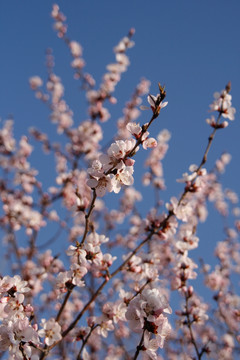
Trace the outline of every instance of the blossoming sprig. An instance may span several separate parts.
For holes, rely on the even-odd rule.
[[[234,120],[234,115],[236,111],[236,109],[230,106],[232,105],[231,101],[232,97],[229,93],[231,89],[231,82],[229,82],[221,93],[221,94],[217,93],[213,94],[216,99],[210,106],[212,111],[217,111],[219,112],[218,117],[215,124],[214,129],[212,133],[209,137],[208,140],[208,144],[205,151],[203,158],[199,166],[196,171],[197,175],[198,175],[203,166],[206,162],[207,160],[207,156],[211,146],[213,140],[215,136],[216,131],[221,128],[225,128],[226,127],[225,120],[221,125],[220,120],[221,120],[221,116],[230,120]],[[193,183],[195,179],[192,179]]]
[[[149,94],[147,99],[153,112],[153,117],[150,122],[149,124],[150,126],[151,121],[159,116],[160,111],[163,107],[167,106],[168,102],[162,102],[166,96],[165,86],[162,87],[160,83],[158,83],[159,89],[159,94],[156,95],[156,96]],[[142,106],[141,105],[141,109],[144,110],[148,109],[148,107]]]
[[[133,123],[127,125],[127,129],[134,135],[136,140],[133,139],[129,140],[118,140],[110,146],[107,152],[107,155],[101,155],[98,160],[93,161],[92,166],[88,171],[90,178],[87,182],[87,185],[93,189],[96,189],[96,195],[101,197],[105,195],[106,191],[118,193],[120,190],[122,185],[132,185],[134,181],[132,174],[134,170],[133,167],[135,161],[131,159],[139,149],[139,145],[143,144],[143,149],[156,147],[157,143],[154,138],[148,138],[148,129],[153,120],[159,115],[161,108],[166,106],[167,102],[162,103],[162,100],[165,98],[166,94],[165,88],[159,84],[159,93],[156,97],[152,95],[148,95],[148,101],[150,102],[153,114],[149,122],[145,124],[141,127]]]
[[[222,116],[226,118],[227,117],[231,120],[233,120],[232,116],[235,114],[236,109],[231,107],[231,95],[229,95],[230,87],[231,83],[229,82],[219,96],[218,103],[218,107],[215,100],[211,107],[213,111],[218,111],[218,116],[216,122],[214,120],[214,126],[211,125],[214,129],[208,139],[208,143],[201,162],[199,166],[191,167],[192,175],[184,174],[184,179],[183,179],[186,184],[185,188],[180,198],[176,204],[175,209],[171,207],[167,209],[170,210],[169,211],[167,216],[163,222],[161,223],[160,228],[163,229],[166,225],[171,216],[176,214],[177,209],[181,211],[184,207],[185,214],[187,209],[183,202],[183,201],[188,193],[198,191],[198,187],[196,181],[202,176],[206,175],[206,171],[203,167],[207,160],[207,157],[214,138],[218,129],[226,127],[227,126],[222,126],[225,122],[220,123]],[[224,102],[227,98],[227,102],[225,104]]]
[[[151,231],[158,235],[163,233],[169,226],[169,222],[171,217],[176,215],[177,210],[179,215],[184,208],[185,217],[187,208],[183,201],[189,192],[197,192],[198,188],[196,181],[200,176],[204,176],[206,173],[205,169],[203,169],[204,164],[206,163],[208,154],[210,149],[217,130],[225,126],[219,126],[222,117],[225,113],[225,118],[230,114],[231,119],[228,120],[233,120],[232,117],[236,110],[233,108],[231,108],[231,96],[229,95],[230,87],[230,83],[228,83],[225,88],[220,95],[222,103],[221,107],[211,108],[214,110],[219,112],[214,128],[208,139],[208,143],[201,162],[198,166],[194,166],[194,171],[192,175],[184,174],[184,179],[183,179],[186,184],[185,188],[179,200],[174,200],[175,204],[174,206],[167,206],[168,210],[168,213],[164,219],[157,226],[155,225]],[[151,121],[155,118],[155,113],[154,111]],[[224,99],[227,99],[227,103],[224,103]],[[183,217],[183,213],[179,216]],[[228,109],[233,109],[231,111]],[[226,107],[228,104],[228,108]]]
[[[166,96],[165,86],[162,87],[159,82],[158,87],[159,85],[159,94],[156,96],[152,96],[154,95],[149,94],[148,99],[148,101],[154,114],[157,117],[159,115],[161,108],[165,107],[168,103],[169,102],[162,102]]]
[[[126,127],[127,129],[135,138],[137,140],[141,139],[141,141],[142,145],[145,150],[150,147],[151,148],[155,147],[157,146],[157,142],[154,138],[150,138],[148,137],[149,133],[150,132],[146,131],[143,133],[143,130],[147,124],[145,124],[142,126],[139,125],[141,124],[137,124],[133,122],[129,123],[128,123]]]
[[[135,153],[135,151],[140,144],[143,143],[144,139],[146,139],[146,133],[149,127],[153,121],[155,119],[159,116],[160,110],[166,106],[167,106],[168,102],[162,102],[166,96],[165,86],[162,87],[160,83],[158,83],[159,90],[159,94],[156,95],[156,96],[149,94],[147,98],[153,112],[152,118],[150,119],[149,123],[147,123],[142,126],[142,130],[138,137],[135,136],[137,140],[137,141],[134,147],[130,153],[128,153],[128,158],[132,157]],[[145,110],[149,108],[144,106],[139,107],[143,110]],[[155,146],[151,146],[149,147],[153,147]]]
[[[219,129],[224,128],[228,126],[228,121],[224,121],[220,122],[220,120],[221,116],[226,119],[233,121],[235,117],[236,110],[232,105],[232,97],[229,93],[231,89],[231,82],[229,82],[226,86],[224,90],[221,91],[221,93],[217,92],[214,93],[214,97],[215,99],[211,105],[210,106],[210,111],[216,111],[219,113],[218,118],[216,121],[214,116],[210,116],[212,117],[205,120],[209,125],[215,129]]]
[[[229,93],[231,89],[231,82],[229,82],[221,93],[215,92],[214,95],[215,100],[214,101],[210,106],[211,111],[218,111],[220,115],[232,121],[235,117],[236,110],[235,108],[230,105],[232,105],[231,101],[232,97]]]

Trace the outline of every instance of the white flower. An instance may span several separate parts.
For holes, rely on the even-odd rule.
[[[217,92],[213,94],[215,99],[214,101],[210,106],[211,110],[214,111],[218,111],[221,113],[224,118],[228,118],[230,120],[234,120],[236,111],[236,109],[230,106],[233,104],[231,103],[232,97],[230,94],[228,94],[226,90],[224,90],[220,93]]]
[[[30,78],[29,81],[30,85],[33,90],[35,90],[39,87],[41,87],[43,83],[42,79],[38,76],[34,76]]]
[[[161,99],[161,95],[159,94],[155,96],[150,94],[151,95],[148,95],[147,99],[150,105],[153,112],[158,112],[163,108],[167,106],[168,102],[162,102]]]
[[[4,308],[4,311],[9,317],[14,315],[18,317],[22,317],[24,308],[23,306],[24,296],[25,295],[17,293],[14,297],[9,297],[9,300]],[[6,299],[5,297],[4,299]]]
[[[182,177],[181,179],[177,179],[177,183],[178,182],[182,183],[187,182],[185,183],[190,182],[193,180],[197,177],[197,173],[195,172],[191,173],[193,174],[184,173],[183,172]]]
[[[143,306],[145,312],[148,316],[148,320],[152,321],[164,312],[167,313],[171,314],[173,312],[172,311],[165,296],[161,294],[159,290],[155,288],[153,289],[144,289],[141,295],[141,300],[146,303]]]
[[[127,130],[137,139],[140,138],[142,132],[142,128],[139,124],[139,123],[137,124],[133,122],[129,122],[126,126]]]
[[[132,185],[134,181],[134,179],[132,175],[133,171],[133,167],[131,166],[125,166],[125,165],[121,168],[123,169],[118,170],[117,174],[111,176],[112,186],[112,191],[115,191],[113,192],[117,193],[120,191],[121,187],[121,185]]]
[[[25,317],[21,319],[15,318],[11,320],[4,324],[0,325],[0,350],[3,351],[9,350],[9,354],[11,359],[22,359],[22,353],[19,349],[20,342],[24,348],[24,355],[25,353],[30,360],[32,353],[32,347],[28,343],[30,342],[35,345],[35,346],[39,344],[39,338],[37,333],[34,329],[29,323],[29,320]]]
[[[103,176],[98,179],[98,180],[93,178],[88,180],[87,183],[88,186],[92,188],[95,188],[97,196],[102,197],[105,195],[106,191],[107,191],[111,192],[113,187],[112,188],[112,183],[110,177],[110,176],[101,175]]]
[[[81,45],[77,42],[76,41],[72,41],[69,43],[69,47],[71,51],[72,56],[75,57],[80,57],[82,54],[82,49]]]
[[[103,169],[102,162],[101,162],[98,160],[94,160],[92,163],[91,168],[90,168],[87,170],[90,175],[94,177],[101,177],[103,173]]]
[[[158,341],[158,346],[161,348],[163,348],[165,338],[169,335],[171,330],[171,326],[169,323],[167,318],[162,316],[161,316],[157,319],[156,324],[157,325],[158,325],[156,337],[157,343]]]
[[[45,337],[45,343],[48,347],[49,346],[58,341],[62,339],[61,332],[61,326],[56,322],[54,318],[52,318],[47,321],[44,319],[42,319],[41,323],[41,327],[42,325],[43,329],[39,330],[38,333],[40,337]]]
[[[91,243],[93,246],[97,246],[107,242],[109,241],[109,238],[102,234],[103,235],[99,235],[97,232],[94,232],[90,233],[87,237],[87,243]]]
[[[71,265],[70,270],[71,268],[72,282],[73,284],[80,287],[84,286],[84,281],[82,279],[87,272],[87,268],[79,265],[75,263]]]
[[[140,305],[140,297],[138,296],[132,300],[129,305],[127,311],[125,315],[127,320],[129,321],[129,325],[131,329],[135,332],[141,332],[144,326],[144,319],[146,315]]]
[[[110,146],[107,152],[110,157],[111,158],[118,159],[122,159],[132,150],[136,143],[136,140],[134,139],[129,139],[129,140],[122,141],[124,140],[118,140]]]
[[[161,329],[158,332],[158,327],[161,327],[163,322],[168,320],[163,314],[163,312],[167,313],[171,313],[172,311],[165,296],[162,295],[158,289],[144,289],[141,294],[137,295],[130,303],[127,310],[126,315],[126,319],[129,320],[129,325],[132,330],[136,332],[140,332],[146,325],[146,322],[152,325],[155,334],[159,334]],[[145,328],[150,331],[148,326]]]
[[[181,220],[185,222],[188,221],[188,220],[192,214],[193,210],[191,206],[187,203],[185,205],[182,201],[179,205],[178,199],[175,197],[173,197],[169,200],[171,201],[170,205],[169,203],[166,204],[166,208],[170,211],[174,211],[172,212],[176,215],[177,219]]]
[[[156,139],[152,138],[148,138],[142,142],[144,143],[142,144],[144,149],[146,150],[148,148],[155,148],[157,146],[157,142]]]
[[[104,337],[105,339],[108,335],[108,331],[112,331],[114,330],[114,326],[112,320],[109,320],[107,319],[103,316],[102,316],[98,318],[97,317],[96,322],[100,323],[100,325],[97,329],[98,334]]]
[[[8,324],[9,330],[8,334],[11,341],[14,344],[18,343],[22,341],[28,342],[31,341],[35,343],[35,344],[39,343],[38,336],[36,332],[29,323],[29,320],[26,318],[22,319],[18,319],[14,321],[10,321]]]
[[[0,280],[0,293],[6,292],[10,290],[15,294],[16,293],[22,293],[29,292],[30,290],[30,288],[26,286],[28,285],[27,281],[23,281],[19,275],[15,275],[14,277],[7,276],[3,277],[4,278]]]
[[[116,59],[119,64],[127,68],[127,65],[128,67],[130,63],[129,59],[127,55],[123,53],[117,53],[116,55]]]
[[[56,282],[56,286],[58,290],[59,288],[60,293],[64,293],[67,292],[66,283],[70,281],[71,281],[71,275],[69,271],[64,271],[66,272],[60,272],[57,277]]]
[[[149,332],[145,332],[144,335],[144,346],[145,350],[144,350],[150,359],[157,360],[157,351],[159,347],[158,343],[156,339],[157,338],[150,338],[151,334]]]
[[[0,280],[0,293],[4,293],[8,291],[10,289],[11,289],[14,284],[14,280],[10,276],[6,276],[1,279]]]
[[[81,265],[85,265],[86,263],[86,255],[87,255],[86,251],[78,246],[78,247],[72,245],[71,244],[66,252],[66,254],[69,256],[77,256],[78,258],[78,260]]]

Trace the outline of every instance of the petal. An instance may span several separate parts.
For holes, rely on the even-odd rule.
[[[160,108],[163,108],[167,106],[168,104],[168,102],[164,102],[160,104]]]

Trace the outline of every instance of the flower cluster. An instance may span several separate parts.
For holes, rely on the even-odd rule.
[[[236,114],[236,109],[232,107],[232,97],[229,93],[231,86],[230,82],[226,87],[221,93],[215,92],[214,95],[215,101],[210,105],[210,109],[213,111],[218,111],[223,117],[228,119],[230,120],[234,120],[235,112]]]
[[[37,324],[32,325],[30,317],[32,316],[34,309],[30,304],[26,305],[24,304],[25,296],[30,290],[26,281],[24,281],[17,275],[13,277],[5,276],[0,281],[0,318],[1,322],[0,329],[0,350],[3,352],[8,350],[12,360],[13,359],[19,360],[29,358],[37,360],[38,358],[36,349],[40,343],[39,336],[37,330]]]
[[[116,103],[116,99],[111,95],[114,91],[116,86],[121,78],[121,74],[126,71],[130,63],[126,51],[130,48],[134,46],[134,42],[131,39],[134,33],[134,29],[130,29],[128,36],[125,36],[114,49],[116,62],[108,65],[107,68],[108,72],[103,76],[103,80],[100,86],[99,90],[89,90],[87,93],[87,98],[90,104],[89,109],[89,114],[92,119],[99,118],[103,122],[107,121],[110,117],[110,114],[107,108],[103,106],[104,102],[108,99],[110,103]]]
[[[79,287],[84,287],[85,283],[83,279],[89,271],[97,278],[101,277],[105,278],[108,276],[109,268],[117,258],[109,253],[102,253],[101,245],[106,243],[110,240],[108,238],[95,232],[96,233],[92,233],[86,237],[84,244],[76,246],[70,245],[66,253],[71,259],[71,263],[70,270],[59,273],[57,277],[56,283],[58,291],[58,296],[66,292],[76,286]]]
[[[90,187],[96,190],[96,194],[101,197],[105,195],[106,191],[118,193],[121,189],[122,185],[132,185],[134,181],[132,174],[133,174],[134,170],[133,168],[134,160],[127,158],[134,148],[136,144],[136,140],[133,139],[129,140],[118,140],[110,146],[107,152],[107,155],[101,155],[98,160],[93,160],[92,167],[88,169],[88,171],[90,178],[87,183]],[[135,152],[139,149],[135,148]]]
[[[126,139],[130,137],[130,133],[127,129],[127,124],[128,124],[135,121],[139,117],[141,113],[139,109],[139,106],[142,102],[142,96],[149,93],[150,82],[143,78],[137,86],[131,98],[126,104],[124,109],[123,110],[123,116],[119,118],[117,122],[118,130],[117,139],[122,139],[122,140]]]
[[[135,332],[144,332],[143,346],[142,350],[146,350],[151,359],[157,359],[156,352],[158,347],[162,348],[166,337],[170,333],[171,327],[166,316],[162,313],[168,313],[169,315],[172,311],[170,307],[166,298],[162,296],[159,290],[154,288],[155,289],[145,289],[130,302],[126,313],[126,317],[129,322],[130,328]],[[153,345],[154,347],[154,351],[150,351],[152,350]],[[151,336],[154,335],[154,338]]]

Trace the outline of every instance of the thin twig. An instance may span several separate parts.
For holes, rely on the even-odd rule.
[[[201,360],[201,356],[193,334],[192,327],[192,323],[190,317],[190,315],[188,307],[188,298],[189,300],[188,294],[185,294],[186,308],[186,312],[187,324],[189,331],[191,339],[191,341],[195,349],[197,355],[197,359],[200,360]]]
[[[94,208],[96,199],[97,198],[96,191],[97,190],[93,189],[93,194],[92,201],[90,205],[88,213],[85,216],[85,228],[82,240],[80,244],[82,245],[84,242],[89,231],[89,219],[92,212]]]
[[[92,327],[91,328],[88,334],[85,339],[84,339],[81,347],[77,357],[77,360],[81,360],[82,359],[81,355],[85,345],[87,344],[87,342],[91,335],[94,330],[95,329],[99,326],[101,325],[97,324]]]
[[[135,354],[133,360],[136,360],[139,354],[142,349],[143,342],[144,340],[144,336],[145,330],[144,328],[141,339],[140,340],[139,345],[137,346]]]

